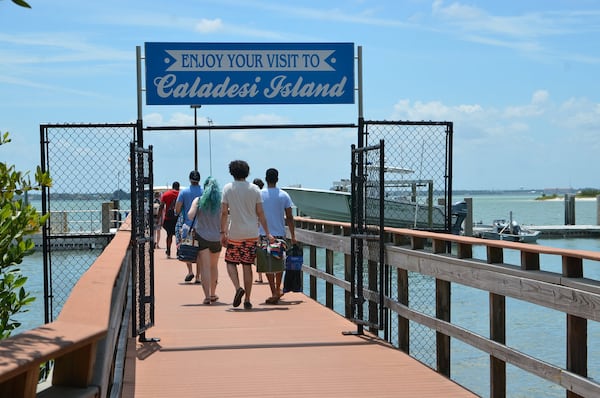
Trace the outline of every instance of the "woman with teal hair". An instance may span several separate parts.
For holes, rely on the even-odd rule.
[[[210,176],[204,181],[204,189],[202,195],[194,200],[188,213],[188,218],[193,219],[196,215],[196,220],[193,228],[195,231],[195,239],[199,244],[199,250],[196,264],[200,264],[201,281],[205,297],[203,304],[210,304],[218,300],[216,293],[216,289],[218,276],[218,262],[222,246],[220,240],[221,192],[217,180]]]

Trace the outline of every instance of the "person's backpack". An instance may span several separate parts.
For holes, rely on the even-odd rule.
[[[166,212],[166,213],[165,217],[170,219],[175,218],[176,218],[175,207],[175,200],[173,200],[170,205]]]

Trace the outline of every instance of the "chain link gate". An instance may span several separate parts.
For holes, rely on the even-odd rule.
[[[357,334],[363,334],[363,326],[369,326],[371,332],[376,333],[380,330],[386,331],[387,311],[383,304],[387,289],[387,267],[384,260],[384,167],[384,141],[380,140],[379,144],[368,147],[357,148],[352,144],[351,181],[351,268],[350,276],[351,282],[352,313],[351,320],[357,324]]]
[[[132,258],[132,283],[133,305],[132,319],[133,325],[133,336],[139,336],[139,341],[144,342],[160,340],[156,338],[147,339],[145,332],[154,325],[154,308],[155,304],[154,289],[154,229],[153,196],[153,170],[152,145],[147,150],[133,142],[130,145],[131,170],[132,226],[131,230]]]

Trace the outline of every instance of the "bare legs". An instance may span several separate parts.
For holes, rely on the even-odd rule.
[[[243,274],[243,279],[245,294],[245,302],[250,302],[251,293],[253,281],[253,275],[252,264],[242,264]],[[238,273],[237,265],[235,264],[227,263],[227,268],[228,274],[237,292],[240,287],[240,283]]]
[[[167,234],[166,243],[166,253],[168,258],[170,258],[171,248],[172,241],[173,239],[173,235],[169,234]]]
[[[190,262],[186,262],[187,269],[188,271],[185,280],[187,282],[191,281],[193,279],[194,275],[192,268],[192,263]]]
[[[162,225],[159,224],[155,225],[155,248],[160,250],[159,243],[161,235],[161,226]]]
[[[196,283],[200,283],[201,281],[201,273],[202,263],[197,261],[196,264],[196,273],[195,278]]]
[[[202,286],[205,297],[204,303],[208,304],[217,300],[216,291],[218,276],[218,263],[220,252],[212,253],[209,249],[201,250],[198,255],[197,264],[200,265],[199,270],[199,276],[201,276]]]
[[[267,304],[273,304],[278,302],[279,298],[283,295],[281,289],[281,285],[283,272],[278,272],[274,273],[266,273],[266,275],[272,294],[271,298],[267,299]]]

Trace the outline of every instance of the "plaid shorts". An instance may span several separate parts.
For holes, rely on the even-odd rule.
[[[237,264],[250,265],[254,264],[256,253],[258,238],[251,238],[253,239],[237,240],[229,239],[227,245],[225,256],[225,260],[227,263],[237,265]]]

